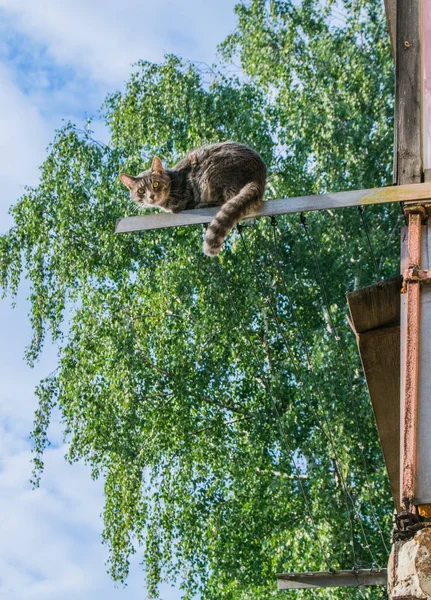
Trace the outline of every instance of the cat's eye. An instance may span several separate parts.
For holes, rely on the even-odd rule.
[[[145,196],[145,189],[141,188],[140,188],[137,193],[139,194],[137,195],[141,197]]]
[[[160,183],[156,181],[154,182],[153,183],[153,188],[156,189],[158,188],[160,184],[158,184]]]

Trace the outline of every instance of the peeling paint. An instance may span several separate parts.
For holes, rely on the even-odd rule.
[[[418,184],[413,184],[394,186],[372,190],[361,198],[360,203],[365,205],[378,203],[402,201],[406,202],[413,201],[422,201],[431,199],[431,185],[426,187],[422,182]]]
[[[417,416],[419,348],[420,304],[420,283],[408,281],[407,286],[407,319],[403,343],[405,344],[404,397],[402,418],[404,423],[402,444],[401,493],[401,501],[407,509],[413,503],[416,477]],[[421,215],[416,213],[409,213],[408,240],[408,258],[409,268],[420,268],[421,252]]]
[[[394,544],[389,561],[388,568],[388,592],[390,600],[401,600],[407,598],[413,600],[423,600],[431,598],[431,528],[427,527],[418,532],[415,537],[407,541],[399,541]]]

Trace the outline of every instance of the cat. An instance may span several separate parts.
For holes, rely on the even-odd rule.
[[[258,153],[243,144],[229,141],[206,146],[191,152],[172,168],[164,168],[159,157],[154,158],[150,169],[141,173],[135,177],[125,174],[120,174],[120,179],[129,190],[131,198],[141,207],[156,207],[168,212],[177,213],[187,209],[222,206],[207,228],[203,248],[204,253],[209,256],[216,256],[220,251],[226,237],[232,228],[249,213],[258,209],[262,205],[267,173],[264,161]]]

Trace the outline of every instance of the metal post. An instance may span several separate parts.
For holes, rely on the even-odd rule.
[[[403,231],[402,268],[404,281],[401,308],[401,497],[405,510],[397,515],[393,546],[388,566],[388,587],[391,600],[423,600],[431,598],[431,502],[431,437],[429,433],[431,426],[431,373],[429,366],[431,355],[431,268],[431,229],[429,218],[431,205],[426,204],[407,207],[409,226]]]
[[[427,457],[431,450],[431,371],[426,359],[431,356],[431,286],[425,285],[431,282],[430,257],[428,245],[430,229],[429,222],[430,204],[417,204],[404,207],[408,219],[408,230],[403,232],[402,262],[403,282],[401,306],[401,466],[401,502],[406,509],[397,515],[393,546],[388,566],[388,592],[391,600],[423,600],[431,598],[431,519],[431,458]],[[398,185],[428,180],[430,125],[430,92],[431,47],[427,35],[431,30],[431,0],[397,0],[396,67],[396,180]]]
[[[401,415],[403,428],[401,462],[401,503],[408,511],[413,505],[416,475],[417,409],[418,387],[420,306],[420,281],[405,281],[405,290],[407,294],[407,308],[405,332],[405,339],[401,343],[406,345],[403,354],[405,363],[403,368],[404,380],[404,387],[403,409]],[[408,269],[420,270],[421,230],[421,214],[412,211],[409,215],[408,238]]]

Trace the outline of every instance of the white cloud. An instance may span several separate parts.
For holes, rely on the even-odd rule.
[[[40,361],[32,371],[21,359],[31,334],[27,316],[28,305],[23,299],[28,293],[28,286],[24,284],[16,310],[11,310],[4,300],[0,305],[0,328],[2,333],[0,347],[0,472],[0,596],[13,600],[88,600],[144,597],[142,571],[137,558],[132,561],[132,569],[127,588],[116,588],[106,572],[107,549],[101,545],[103,498],[103,481],[92,482],[88,469],[81,465],[68,466],[63,457],[66,451],[61,441],[61,426],[56,419],[49,435],[57,445],[46,452],[46,467],[40,490],[30,490],[31,462],[29,434],[37,401],[33,391],[36,383],[56,366],[56,351],[49,343]],[[52,125],[40,112],[31,98],[19,90],[9,69],[0,64],[0,132],[0,180],[1,184],[0,223],[2,231],[9,225],[6,210],[22,192],[24,184],[37,184],[38,166],[43,160],[46,146],[52,135]],[[163,597],[168,600],[180,597],[176,591],[168,590]]]
[[[12,224],[6,210],[24,192],[24,185],[37,185],[39,173],[38,166],[43,162],[46,147],[60,123],[60,116],[80,121],[87,110],[91,115],[101,103],[107,91],[120,86],[128,78],[131,63],[139,59],[160,61],[166,52],[174,52],[187,59],[213,62],[215,47],[234,26],[233,0],[158,1],[140,0],[36,0],[0,0],[2,22],[0,36],[0,232]],[[103,497],[102,482],[91,482],[89,470],[82,465],[68,465],[63,459],[65,449],[61,440],[61,427],[56,419],[51,431],[56,445],[47,451],[46,466],[41,488],[35,492],[30,489],[31,457],[28,436],[37,402],[33,392],[35,385],[56,366],[55,349],[48,345],[41,360],[32,372],[21,359],[30,337],[26,303],[22,300],[28,290],[24,287],[20,295],[17,309],[12,311],[4,300],[0,305],[0,381],[0,521],[2,532],[0,543],[0,596],[12,600],[88,600],[145,597],[139,557],[134,558],[127,589],[115,588],[105,571],[107,551],[101,544]],[[166,600],[179,599],[178,592],[164,586],[162,597]]]
[[[2,83],[0,87],[0,177],[0,224],[4,230],[2,219],[6,219],[5,213],[7,209],[24,191],[24,185],[33,185],[37,183],[39,173],[38,166],[43,160],[45,149],[52,134],[50,126],[25,94],[14,84],[12,74],[5,66],[0,64],[0,79]]]
[[[103,500],[101,483],[91,482],[87,469],[79,465],[72,467],[64,463],[63,456],[65,449],[61,447],[47,452],[46,461],[46,470],[43,487],[35,491],[29,489],[28,481],[30,452],[24,447],[20,452],[3,457],[3,467],[1,471],[0,504],[2,538],[3,542],[0,546],[0,595],[25,600],[50,600],[80,598],[110,597],[116,590],[105,572],[106,551],[100,544],[101,521],[99,515]],[[125,597],[134,597],[129,592]]]
[[[216,46],[234,26],[233,0],[201,0],[197,2],[184,2],[168,0],[125,0],[121,2],[101,0],[64,0],[56,3],[51,0],[39,0],[33,3],[26,0],[0,0],[0,6],[13,21],[15,27],[35,41],[46,46],[51,57],[60,65],[72,65],[82,74],[88,73],[92,79],[113,84],[120,84],[128,75],[131,63],[139,59],[161,61],[164,52],[176,52],[191,60],[213,61]]]
[[[0,597],[12,600],[89,600],[145,597],[142,570],[137,556],[132,562],[132,571],[126,588],[114,586],[106,571],[107,549],[101,545],[103,498],[103,481],[93,482],[88,469],[81,465],[68,466],[63,457],[67,449],[61,444],[61,427],[56,420],[49,434],[59,446],[47,450],[46,467],[40,490],[30,490],[31,462],[30,444],[28,438],[37,401],[33,391],[38,381],[56,366],[56,350],[48,345],[41,360],[32,371],[21,358],[30,339],[30,329],[27,316],[28,305],[23,300],[29,289],[24,284],[16,310],[10,310],[7,300],[0,303],[0,379],[2,383],[0,394],[0,527],[2,532],[0,544]],[[6,215],[7,208],[22,194],[24,185],[35,185],[38,179],[38,165],[43,162],[46,146],[52,135],[52,123],[43,117],[31,98],[18,88],[9,69],[0,64],[0,190],[0,226],[3,231],[12,223]],[[179,599],[178,591],[164,588],[163,599]]]
[[[0,473],[0,525],[2,533],[0,548],[0,598],[4,596],[11,600],[75,600],[76,596],[83,600],[88,600],[144,597],[143,578],[137,555],[131,562],[131,575],[126,588],[115,587],[106,572],[107,549],[101,545],[102,522],[99,515],[103,504],[102,482],[92,482],[88,469],[82,465],[69,465],[64,462],[65,447],[48,450],[46,454],[46,465],[42,488],[32,491],[28,484],[30,452],[26,441],[21,439],[21,447],[5,453],[1,443],[5,431],[0,427],[1,466]],[[162,599],[169,600],[179,599],[178,592],[163,585]]]
[[[42,157],[51,132],[41,116],[29,100],[13,83],[6,69],[0,64],[0,79],[2,83],[0,87],[0,152],[2,160],[0,162],[0,177],[2,182],[20,184],[31,184],[36,182],[38,172],[37,163]]]

